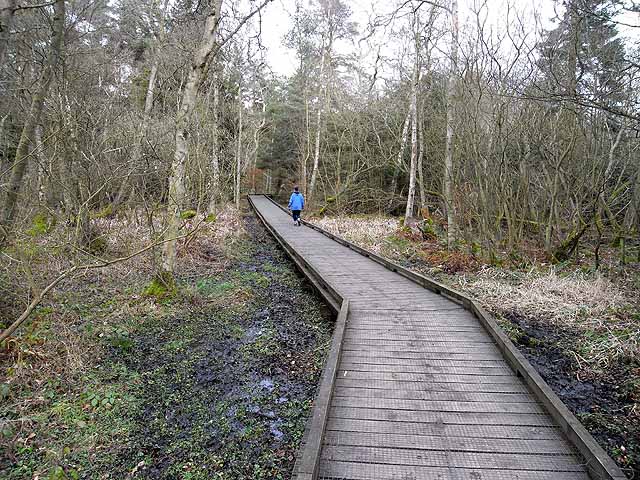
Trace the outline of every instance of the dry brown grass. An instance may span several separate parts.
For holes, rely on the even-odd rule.
[[[640,322],[631,314],[637,307],[630,298],[632,294],[610,279],[598,274],[587,274],[575,271],[561,275],[554,269],[543,271],[514,272],[496,268],[484,268],[472,277],[461,276],[457,278],[458,286],[480,300],[487,309],[500,316],[516,315],[559,328],[579,330],[586,338],[580,360],[603,368],[611,361],[621,356],[633,357],[640,354]]]
[[[335,217],[326,217],[310,220],[316,225],[357,244],[361,245],[376,253],[380,253],[385,244],[388,237],[396,232],[400,226],[399,219],[379,216],[354,217],[346,216],[337,216]]]

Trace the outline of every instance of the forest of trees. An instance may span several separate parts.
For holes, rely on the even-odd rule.
[[[143,212],[142,217],[164,220],[158,234],[163,245],[157,276],[170,283],[183,218],[213,215],[223,202],[238,202],[248,191],[282,193],[299,183],[315,212],[386,213],[435,219],[446,229],[448,248],[473,248],[487,256],[532,242],[559,260],[566,259],[586,237],[596,250],[605,242],[624,249],[637,244],[640,221],[640,43],[619,35],[619,14],[640,12],[638,5],[609,0],[569,0],[557,5],[556,27],[547,32],[532,24],[513,5],[506,9],[503,28],[495,28],[484,3],[462,21],[457,0],[409,0],[387,5],[366,24],[355,23],[347,0],[317,0],[292,4],[291,28],[282,42],[295,51],[298,62],[292,77],[274,75],[266,61],[260,33],[271,27],[261,20],[270,0],[232,1],[80,0],[0,0],[0,241],[4,246],[20,241],[36,220],[69,225],[69,243],[81,251],[89,250],[102,233],[94,224],[97,218]],[[623,26],[637,35],[640,21]]]

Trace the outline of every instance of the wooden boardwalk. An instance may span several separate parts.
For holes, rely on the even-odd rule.
[[[251,196],[251,202],[267,224],[334,290],[349,301],[348,314],[331,387],[324,431],[308,431],[307,442],[318,436],[319,457],[315,473],[304,471],[294,473],[300,479],[456,479],[517,479],[580,480],[590,478],[587,462],[570,441],[540,400],[506,362],[494,339],[473,314],[458,304],[423,287],[308,227],[295,227],[287,214],[265,196]]]

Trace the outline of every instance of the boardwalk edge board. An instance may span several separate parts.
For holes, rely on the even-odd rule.
[[[344,298],[341,294],[327,283],[321,277],[269,224],[253,203],[250,196],[248,196],[249,203],[263,224],[298,267],[338,315],[334,329],[330,350],[325,364],[307,428],[307,434],[302,443],[294,469],[295,477],[299,480],[312,480],[318,478],[319,465],[324,435],[329,415],[332,397],[335,390],[335,384],[349,309],[349,300]]]
[[[459,304],[475,315],[494,340],[507,362],[517,375],[523,379],[535,396],[539,399],[570,441],[586,460],[586,468],[593,479],[627,479],[627,477],[553,391],[515,346],[494,320],[476,301],[457,291],[373,253],[302,219],[304,225],[324,235],[342,245],[376,262],[425,288]],[[291,256],[300,256],[290,248],[284,247],[284,240],[278,239],[279,235],[267,223],[248,197],[251,205],[268,229]],[[300,469],[299,480],[311,480],[317,478],[317,462],[312,474]],[[324,427],[320,430],[311,431],[309,437],[317,436],[321,444]],[[288,214],[287,210],[269,195],[263,195],[279,208]],[[323,382],[325,377],[323,372]]]

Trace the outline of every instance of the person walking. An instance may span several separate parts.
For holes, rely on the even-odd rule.
[[[299,188],[295,185],[294,190],[291,196],[289,202],[288,207],[291,212],[293,217],[294,225],[301,226],[300,217],[301,212],[304,208],[304,199],[303,195],[299,192]]]

